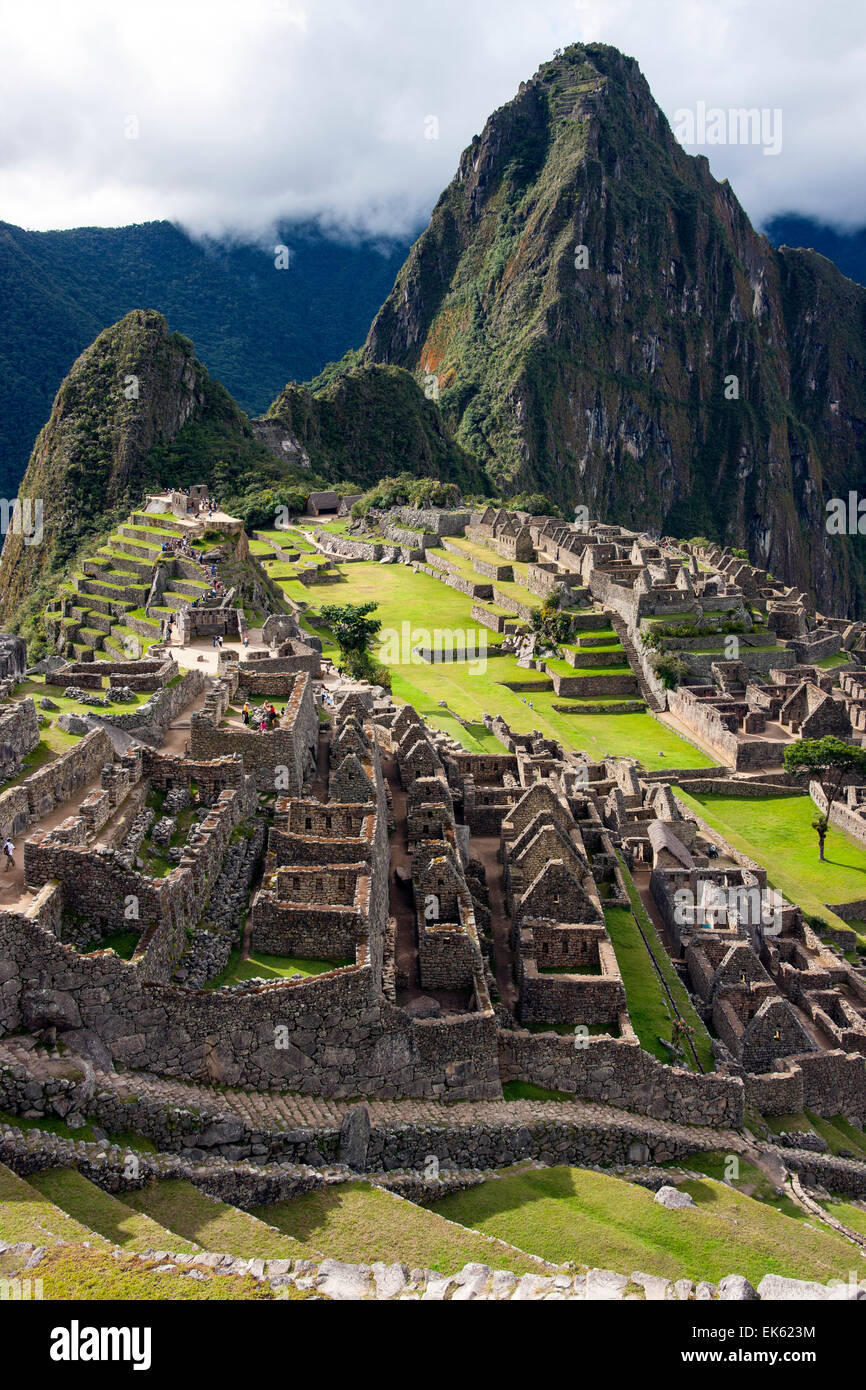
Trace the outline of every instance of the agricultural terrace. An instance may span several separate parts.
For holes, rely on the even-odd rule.
[[[472,599],[430,576],[401,565],[384,565],[374,562],[355,562],[339,567],[340,581],[309,588],[269,565],[268,570],[291,600],[306,607],[304,626],[322,636],[325,655],[337,657],[336,646],[316,624],[316,615],[324,604],[375,602],[383,630],[400,633],[403,622],[428,632],[435,628],[464,631],[476,654],[482,640],[487,642],[487,662],[429,664],[411,660],[411,652],[400,652],[400,661],[389,661],[394,699],[413,703],[420,714],[472,751],[501,747],[483,727],[483,713],[500,713],[518,733],[537,729],[572,749],[585,749],[594,758],[628,755],[638,758],[647,769],[712,767],[711,759],[646,713],[582,714],[583,706],[599,704],[599,700],[556,697],[546,673],[519,668],[515,656],[495,654],[502,636],[479,626],[471,617]],[[536,606],[541,600],[517,584],[508,586],[522,602]],[[505,682],[532,684],[532,689],[510,690]],[[611,669],[620,669],[618,656],[612,654]],[[462,727],[453,714],[469,722],[470,729]],[[618,703],[605,696],[607,706]],[[553,709],[556,703],[568,711]],[[569,666],[568,675],[578,674]]]

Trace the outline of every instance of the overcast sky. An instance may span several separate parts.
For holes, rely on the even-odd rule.
[[[866,6],[859,0],[441,0],[55,0],[0,0],[0,219],[37,229],[172,219],[197,232],[266,236],[278,219],[313,217],[344,229],[402,236],[418,227],[455,171],[460,152],[494,110],[560,46],[583,39],[610,42],[637,58],[672,125],[679,112],[745,106],[781,111],[781,152],[766,155],[761,144],[701,145],[717,177],[728,177],[754,222],[793,209],[842,226],[866,225]]]

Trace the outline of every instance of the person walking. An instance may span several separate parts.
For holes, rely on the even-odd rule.
[[[248,703],[245,703],[243,707],[242,714],[243,721],[245,725],[249,726],[250,720],[250,708]]]
[[[15,869],[14,852],[14,845],[11,838],[7,838],[3,846],[5,861],[4,872],[6,872],[11,868]]]

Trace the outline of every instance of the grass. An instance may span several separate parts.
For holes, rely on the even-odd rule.
[[[126,1194],[125,1199],[131,1208],[151,1218],[161,1226],[179,1234],[206,1250],[227,1253],[239,1258],[306,1258],[307,1252],[298,1247],[298,1243],[250,1213],[226,1204],[205,1194],[191,1184],[181,1180],[163,1180]]]
[[[360,1180],[309,1193],[292,1200],[254,1209],[256,1214],[311,1249],[326,1251],[329,1257],[356,1263],[399,1260],[413,1268],[427,1268],[451,1274],[469,1262],[480,1261],[496,1269],[506,1269],[517,1273],[540,1272],[538,1264],[521,1251],[509,1249],[492,1238],[450,1223],[437,1212],[408,1202],[388,1192]]]
[[[513,1102],[526,1100],[535,1101],[574,1101],[575,1096],[571,1093],[545,1088],[535,1084],[522,1081],[503,1082],[503,1094],[506,1101]],[[566,1025],[538,1025],[539,1031],[554,1031],[559,1032],[561,1026],[563,1033],[574,1035],[573,1027]]]
[[[247,959],[242,959],[240,951],[234,951],[224,971],[207,984],[207,989],[216,989],[254,978],[276,979],[281,978],[309,978],[355,963],[347,959],[335,961],[313,960],[278,956],[252,951]]]
[[[630,910],[620,907],[610,907],[605,910],[605,923],[612,942],[623,981],[630,1020],[642,1047],[663,1062],[670,1062],[671,1054],[659,1040],[661,1036],[672,1042],[672,1013]]]
[[[33,1175],[29,1181],[35,1189],[74,1219],[125,1250],[142,1251],[149,1249],[170,1251],[174,1253],[193,1253],[200,1247],[131,1207],[125,1201],[105,1192],[74,1169],[47,1169]]]
[[[730,1178],[732,1186],[744,1195],[768,1204],[781,1213],[795,1220],[808,1220],[807,1214],[787,1194],[779,1195],[770,1180],[761,1170],[737,1155],[738,1175],[736,1179]],[[678,1160],[663,1166],[677,1169],[682,1167],[703,1173],[719,1182],[728,1181],[731,1155],[713,1151],[689,1156],[686,1160]]]
[[[44,1131],[71,1140],[94,1141],[97,1137],[89,1123],[74,1130],[69,1127],[64,1121],[55,1116],[26,1117],[0,1111],[0,1122],[11,1125],[19,1129]]]
[[[105,1244],[102,1237],[90,1231],[88,1227],[62,1210],[33,1186],[0,1163],[0,1239],[10,1243],[31,1242],[37,1245],[51,1244],[59,1240],[70,1242],[90,1240],[97,1244]]]
[[[470,598],[425,574],[401,567],[360,562],[344,567],[342,581],[316,592],[290,580],[281,584],[286,595],[307,607],[302,625],[322,636],[325,656],[337,655],[327,633],[309,622],[323,604],[375,601],[382,627],[400,632],[402,622],[429,630],[434,623],[444,629],[476,634],[476,650],[480,650],[479,633],[487,633],[488,657],[484,670],[479,663],[391,663],[392,693],[397,701],[406,701],[468,749],[475,752],[502,747],[483,731],[482,715],[496,710],[518,734],[536,729],[570,749],[585,749],[594,760],[625,755],[637,757],[648,769],[711,767],[714,761],[646,713],[600,715],[557,712],[553,706],[564,701],[551,690],[525,693],[509,690],[502,682],[524,682],[535,674],[541,683],[544,674],[528,672],[511,656],[488,656],[502,638],[472,622]],[[469,733],[442,713],[440,700],[473,726]]]
[[[852,659],[849,653],[838,653],[827,657],[811,663],[824,670],[831,670],[840,667],[852,664]]]
[[[126,960],[130,960],[134,954],[139,942],[141,934],[130,932],[120,932],[98,939],[93,939],[80,949],[80,954],[88,954],[98,951],[110,949],[117,955]]]
[[[819,862],[817,838],[810,824],[818,813],[809,796],[739,798],[708,794],[699,797],[677,790],[682,799],[736,847],[767,869],[769,882],[806,913],[821,916],[834,927],[850,930],[847,923],[829,911],[827,904],[861,900],[866,896],[866,855],[852,838],[834,826],[830,826],[825,845],[825,862]]]
[[[826,1211],[846,1226],[866,1237],[866,1207],[856,1205],[851,1202],[843,1201],[828,1201],[823,1204]]]
[[[56,721],[61,714],[68,713],[101,717],[107,714],[129,713],[152,697],[150,692],[134,692],[134,700],[124,703],[112,702],[105,706],[92,706],[64,697],[61,687],[46,685],[43,676],[27,678],[16,686],[13,698],[17,700],[31,696],[36,703],[37,714],[47,722],[41,727],[41,742],[25,761],[23,773],[13,781],[21,780],[78,742],[81,736],[69,734],[57,726]],[[46,711],[39,708],[39,699],[47,695],[56,706],[56,710]],[[104,696],[108,684],[100,691],[87,691],[94,696]],[[75,684],[75,677],[71,676],[69,684]]]
[[[633,1269],[673,1279],[684,1277],[715,1282],[728,1273],[740,1273],[756,1285],[766,1272],[822,1281],[845,1276],[857,1256],[850,1243],[833,1233],[791,1218],[710,1178],[683,1183],[698,1208],[670,1211],[655,1203],[652,1192],[609,1175],[573,1168],[559,1167],[507,1173],[478,1187],[446,1197],[434,1207],[437,1212],[558,1263],[568,1261],[630,1273]]]
[[[652,955],[682,1018],[693,1030],[692,1044],[704,1072],[714,1071],[714,1060],[710,1038],[705,1026],[693,1006],[686,989],[676,972],[644,905],[630,872],[622,856],[616,853],[633,913],[642,930]],[[686,1054],[691,1061],[691,1049],[686,1048]],[[666,1007],[670,1006],[666,997]]]

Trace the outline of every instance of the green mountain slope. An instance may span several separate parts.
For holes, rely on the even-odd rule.
[[[715,181],[704,158],[688,156],[676,141],[635,61],[604,45],[573,45],[539,71],[472,141],[371,328],[363,360],[405,368],[421,382],[436,377],[443,413],[461,443],[485,465],[498,491],[541,489],[566,506],[582,503],[612,520],[684,536],[699,532],[749,549],[752,560],[813,593],[829,612],[863,611],[866,603],[866,541],[827,535],[825,501],[846,494],[866,472],[866,292],[813,252],[777,250],[753,229],[728,184]]]
[[[372,317],[389,290],[408,249],[405,244],[337,243],[306,224],[283,227],[271,240],[290,249],[289,267],[277,271],[273,245],[252,246],[195,240],[167,221],[118,228],[82,228],[66,231],[32,232],[0,221],[0,492],[13,497],[37,434],[49,415],[54,394],[78,355],[105,329],[136,307],[155,307],[195,341],[199,357],[251,415],[263,412],[287,379],[306,380],[363,338]]]

